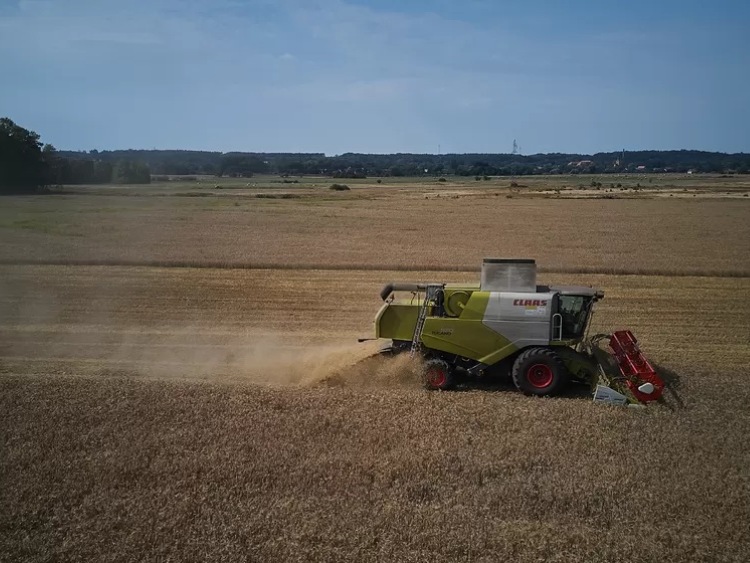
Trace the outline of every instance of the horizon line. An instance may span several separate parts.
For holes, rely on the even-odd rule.
[[[227,151],[203,149],[154,148],[100,149],[62,149],[55,147],[56,152],[72,152],[89,154],[94,151],[99,152],[196,152],[216,154],[248,154],[267,155],[271,154],[286,155],[321,155],[325,158],[333,158],[351,154],[373,156],[408,155],[431,156],[443,157],[448,156],[483,155],[499,155],[525,157],[555,155],[590,156],[629,153],[652,152],[658,153],[679,152],[691,152],[728,155],[750,155],[750,151],[731,152],[699,149],[623,149],[590,153],[578,152],[564,152],[560,151],[550,152],[524,153],[496,152],[444,152],[439,153],[421,152],[364,152],[348,151],[330,154],[322,151],[275,151],[231,150]]]

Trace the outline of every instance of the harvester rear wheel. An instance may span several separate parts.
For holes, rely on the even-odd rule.
[[[564,364],[558,355],[553,351],[547,348],[530,348],[519,355],[515,361],[512,370],[513,381],[517,388],[526,394],[542,396],[551,395],[559,392],[567,383],[568,375]]]
[[[438,359],[430,359],[425,362],[423,368],[423,379],[426,388],[432,390],[447,390],[453,387],[455,383],[455,377],[451,366],[445,361]]]

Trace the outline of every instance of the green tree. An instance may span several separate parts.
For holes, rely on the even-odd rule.
[[[88,184],[94,182],[94,161],[85,159],[70,159],[68,160],[71,171],[71,177],[64,183],[77,184]]]
[[[146,184],[150,183],[150,168],[145,164],[138,162],[127,160],[120,160],[115,166],[113,170],[112,176],[114,183],[129,184]]]
[[[0,193],[16,193],[33,192],[47,184],[48,167],[42,152],[42,144],[37,133],[25,129],[16,125],[11,119],[7,118],[0,118]]]
[[[94,182],[99,184],[112,182],[113,176],[113,167],[111,163],[104,161],[100,160],[95,162],[94,173]]]
[[[268,169],[268,165],[262,160],[256,156],[248,155],[237,153],[228,153],[221,158],[220,166],[218,176],[252,177],[254,173],[265,173]]]
[[[42,150],[42,154],[47,167],[47,172],[46,183],[50,185],[61,185],[68,182],[71,174],[70,165],[68,160],[60,156],[54,146],[50,144],[45,144]]]

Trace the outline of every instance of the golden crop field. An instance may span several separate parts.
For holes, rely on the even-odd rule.
[[[750,561],[750,415],[750,197],[742,178],[615,179],[627,189],[590,187],[591,178],[519,179],[526,186],[510,188],[507,178],[487,182],[402,179],[348,181],[351,191],[329,191],[330,180],[302,179],[294,185],[272,178],[163,184],[138,188],[82,187],[56,195],[2,198],[0,214],[0,552],[1,561],[319,560],[452,561]],[[536,257],[542,282],[592,285],[606,291],[593,320],[593,332],[630,328],[671,386],[665,403],[642,410],[602,406],[578,389],[551,400],[523,396],[507,380],[468,386],[454,392],[425,392],[408,359],[368,359],[378,344],[355,342],[371,333],[382,285],[392,280],[475,281],[483,256]]]

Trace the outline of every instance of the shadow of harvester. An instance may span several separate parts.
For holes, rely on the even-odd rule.
[[[663,395],[659,402],[672,410],[687,408],[681,396],[680,388],[681,386],[681,376],[669,368],[658,364],[652,364],[655,370],[665,383],[665,387]]]

